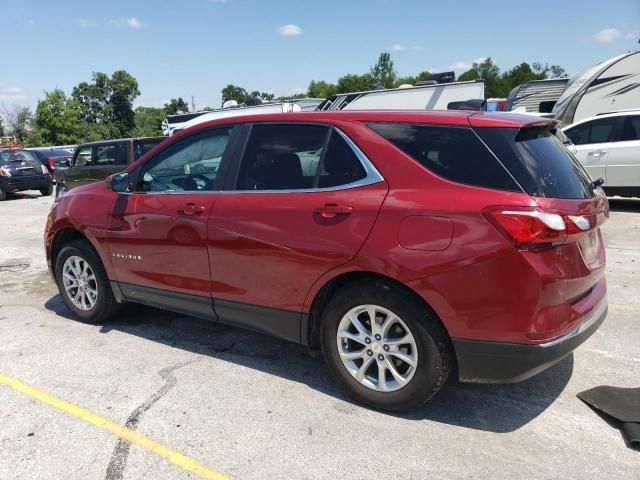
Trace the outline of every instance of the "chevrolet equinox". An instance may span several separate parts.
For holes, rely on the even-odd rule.
[[[559,126],[552,120],[528,116],[457,111],[342,111],[237,117],[200,124],[164,141],[126,169],[103,182],[78,187],[56,199],[46,225],[46,256],[64,302],[80,320],[95,324],[115,315],[123,303],[135,302],[263,332],[320,350],[331,373],[358,401],[382,410],[405,410],[419,406],[438,392],[452,371],[462,381],[502,383],[527,379],[563,358],[595,332],[606,316],[605,254],[600,228],[609,216],[608,203],[601,189],[553,134]]]

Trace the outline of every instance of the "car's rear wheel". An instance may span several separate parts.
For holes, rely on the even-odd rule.
[[[42,196],[51,196],[54,190],[53,184],[49,184],[48,186],[39,190]]]
[[[328,366],[333,374],[357,400],[374,408],[390,411],[406,410],[418,407],[435,395],[446,381],[452,365],[452,351],[449,338],[439,321],[428,308],[403,289],[380,282],[367,282],[363,284],[352,284],[340,290],[329,302],[322,317],[321,335],[323,355]]]
[[[0,201],[4,201],[6,198],[6,192],[4,188],[0,187]]]
[[[117,313],[121,306],[116,301],[103,265],[92,247],[85,241],[76,240],[71,242],[60,251],[57,257],[55,266],[56,278],[60,294],[68,308],[81,320],[87,323],[98,324]]]

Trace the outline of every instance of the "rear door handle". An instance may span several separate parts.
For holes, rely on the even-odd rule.
[[[598,158],[603,157],[605,156],[607,152],[603,150],[596,150],[588,152],[588,156],[590,156],[594,158]]]
[[[178,212],[186,216],[190,216],[197,215],[202,213],[206,210],[206,206],[200,205],[193,203],[189,203],[185,205]]]
[[[322,207],[314,209],[314,212],[321,215],[324,218],[334,218],[338,215],[348,215],[352,213],[354,209],[350,206],[346,206],[334,204],[327,204]]]

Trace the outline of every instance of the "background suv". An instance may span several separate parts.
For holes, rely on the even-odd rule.
[[[608,200],[555,136],[556,122],[529,116],[464,112],[353,112],[283,114],[241,117],[205,123],[182,132],[106,182],[79,187],[59,198],[48,218],[45,241],[48,260],[65,304],[82,320],[95,323],[116,314],[122,302],[136,302],[256,330],[322,350],[328,368],[355,398],[378,409],[397,410],[413,408],[433,397],[453,370],[465,382],[512,382],[528,378],[567,355],[597,329],[606,316],[605,258],[600,226],[608,216]]]
[[[605,179],[604,191],[609,195],[630,196],[640,197],[640,110],[626,110],[617,112],[608,113],[584,119],[565,128],[564,133],[571,139],[577,150],[576,156],[584,166],[594,180],[600,177]]]

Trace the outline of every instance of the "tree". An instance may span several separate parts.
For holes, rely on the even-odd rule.
[[[56,145],[72,144],[77,142],[80,136],[82,119],[78,100],[67,97],[63,90],[57,88],[49,92],[45,92],[45,98],[39,101],[36,108],[34,123],[40,140],[43,144]]]
[[[29,134],[29,128],[33,115],[29,106],[23,106],[15,105],[11,108],[4,104],[3,103],[0,110],[3,117],[7,124],[13,131],[12,135],[13,135],[18,143],[23,143]]]
[[[234,100],[240,104],[245,103],[250,97],[247,91],[243,88],[232,84],[228,84],[227,86],[222,89],[222,104],[230,100]]]
[[[508,88],[504,84],[503,79],[500,75],[500,70],[490,57],[484,60],[480,63],[476,62],[473,63],[471,69],[465,72],[458,77],[458,81],[483,80],[485,84],[485,96],[488,98],[502,98],[507,96],[508,92]]]
[[[377,62],[371,69],[370,73],[371,75],[374,88],[392,88],[396,85],[397,75],[396,71],[394,69],[394,63],[391,59],[391,55],[387,52],[381,53]]]
[[[93,72],[91,82],[82,82],[73,89],[72,96],[79,104],[82,119],[89,125],[89,129],[95,127],[97,133],[109,133],[111,139],[115,136],[129,136],[135,125],[135,115],[133,111],[133,102],[140,94],[137,81],[134,77],[124,70],[118,70],[110,76],[101,72]]]
[[[189,113],[189,105],[181,96],[176,99],[172,98],[169,103],[165,103],[163,110],[166,115],[175,115],[181,113]]]
[[[362,75],[348,74],[338,79],[336,87],[337,93],[345,93],[372,90],[374,86],[372,75],[368,73]]]
[[[307,95],[311,98],[329,98],[337,94],[337,88],[335,84],[328,83],[325,81],[316,81],[312,80],[309,85]]]
[[[141,106],[135,109],[135,126],[132,132],[132,136],[137,137],[144,137],[159,136],[163,135],[162,128],[162,123],[167,115],[167,104],[164,108],[146,107]]]

